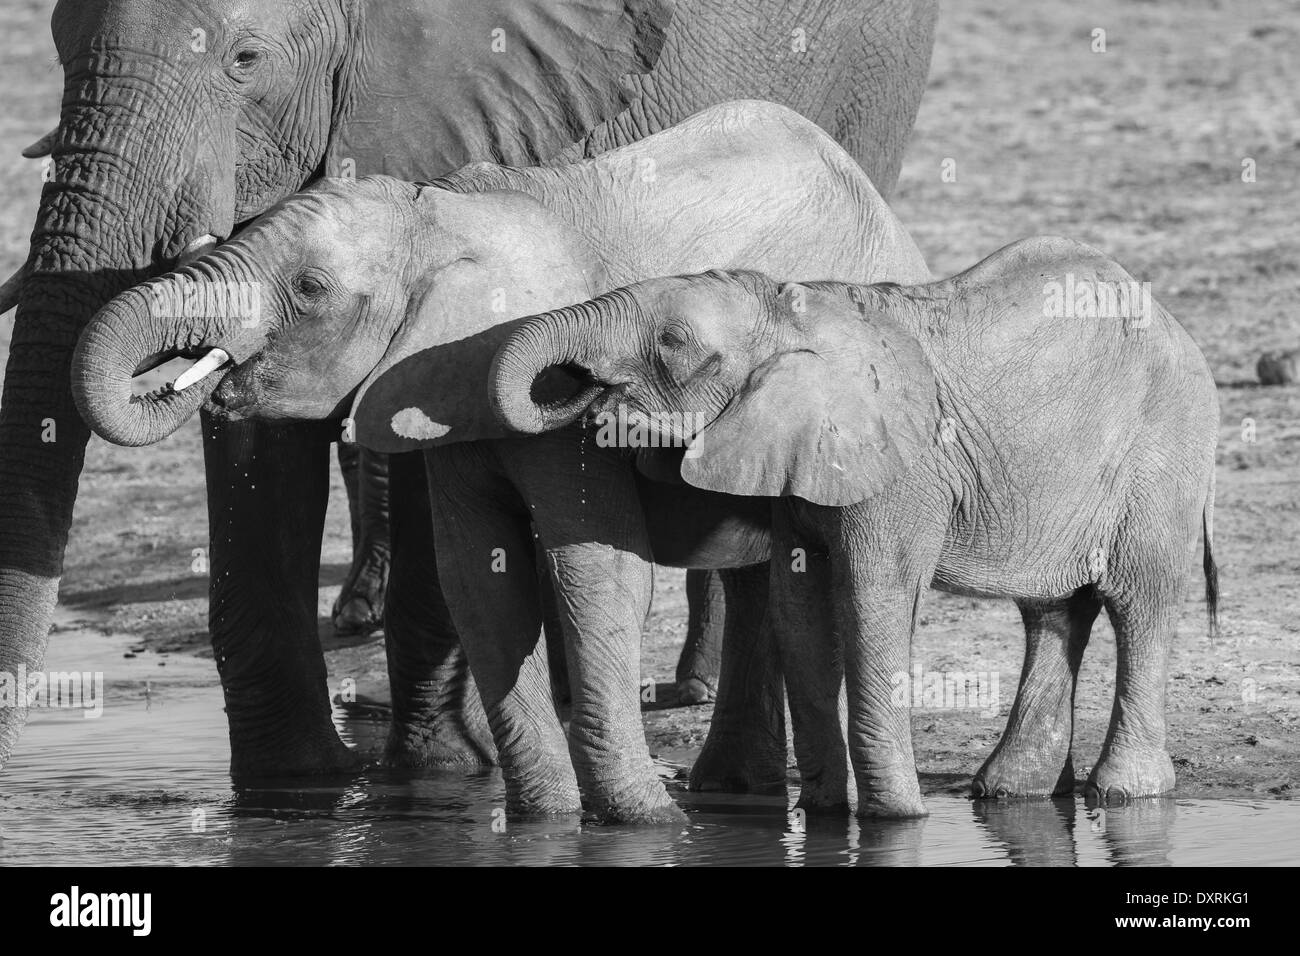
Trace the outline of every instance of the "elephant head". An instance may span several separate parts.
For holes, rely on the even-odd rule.
[[[282,202],[229,242],[184,268],[127,291],[110,302],[84,330],[73,361],[73,388],[78,407],[96,432],[119,444],[149,444],[171,434],[207,397],[229,417],[323,420],[344,418],[350,398],[360,390],[358,410],[345,427],[345,438],[382,449],[388,436],[434,441],[462,441],[499,433],[482,388],[495,347],[508,332],[505,320],[588,297],[605,286],[603,267],[582,236],[531,197],[512,191],[461,193],[377,176],[358,181],[327,179]],[[156,356],[200,353],[211,355],[164,389],[143,396],[132,394],[131,376]],[[225,376],[203,376],[229,360]]]
[[[502,423],[516,432],[536,433],[560,427],[591,411],[605,428],[620,414],[632,425],[658,434],[654,445],[682,447],[680,477],[698,488],[744,496],[797,496],[820,505],[841,506],[867,499],[901,476],[933,440],[937,410],[934,372],[919,342],[899,319],[906,302],[895,285],[855,286],[835,283],[779,284],[758,273],[737,271],[647,280],[607,294],[595,300],[528,319],[512,331],[495,356],[490,373],[491,402]],[[559,366],[574,384],[567,395],[537,392],[537,380]],[[629,432],[621,425],[609,430],[610,442]]]
[[[413,178],[440,176],[471,160],[536,163],[581,137],[627,105],[624,76],[653,67],[670,14],[670,0],[478,0],[266,0],[203,0],[177,5],[115,0],[59,0],[51,23],[65,82],[58,128],[27,151],[30,156],[49,151],[54,171],[42,194],[28,258],[17,279],[0,286],[0,312],[18,306],[0,414],[0,670],[41,669],[88,432],[73,403],[70,366],[74,343],[89,318],[115,295],[219,240],[322,173],[390,172]],[[150,427],[122,424],[139,441],[203,398],[202,391],[143,406],[159,418]],[[25,717],[25,708],[0,709],[0,765],[6,760]],[[169,357],[166,349],[143,357],[146,366]],[[194,333],[186,342],[196,346],[210,336]]]

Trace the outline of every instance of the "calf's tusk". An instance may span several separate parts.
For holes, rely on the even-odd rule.
[[[178,259],[177,266],[181,268],[215,248],[218,243],[217,238],[211,234],[204,234],[191,241],[183,250]]]
[[[230,358],[229,354],[220,348],[214,348],[200,359],[192,366],[177,377],[172,387],[174,391],[180,392],[195,384],[226,363]]]

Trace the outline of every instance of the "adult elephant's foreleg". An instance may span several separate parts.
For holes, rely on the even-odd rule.
[[[487,443],[468,443],[433,449],[427,455],[438,572],[452,619],[463,642],[493,737],[506,787],[507,810],[518,814],[577,812],[581,803],[561,724],[552,697],[545,641],[541,639],[542,616],[533,537],[528,519],[511,485],[497,472]]]
[[[770,566],[765,563],[749,567],[715,572],[724,591],[727,611],[717,698],[707,738],[690,776],[690,789],[704,791],[785,793],[787,754],[784,714],[784,689],[775,634],[767,619]]]
[[[722,662],[726,615],[725,587],[719,572],[708,570],[688,570],[686,577],[686,591],[688,606],[688,623],[686,639],[678,661],[675,678],[679,701],[683,703],[698,703],[714,699],[718,692],[719,676]]]
[[[318,635],[317,611],[320,550],[328,493],[329,432],[318,424],[270,426],[261,423],[220,421],[204,412],[202,422],[208,496],[211,574],[209,624],[214,652],[223,687],[231,741],[231,770],[236,779],[331,772],[356,767],[360,759],[341,742],[332,722],[326,670]]]
[[[650,597],[652,572],[648,538],[631,466],[616,451],[597,447],[593,431],[569,428],[538,437],[498,442],[499,454],[535,521],[550,568],[568,658],[572,709],[568,743],[585,808],[603,819],[630,822],[671,822],[684,817],[668,795],[651,762],[640,714],[640,636]]]
[[[392,563],[384,619],[393,720],[386,748],[386,760],[400,766],[485,765],[495,761],[495,748],[482,704],[443,594],[434,545],[432,518],[423,453],[391,455],[388,466],[390,479]]]
[[[62,350],[40,340],[61,326],[42,325],[31,316],[20,316],[13,328],[12,349],[3,381],[3,400],[0,404],[0,679],[6,679],[6,694],[0,698],[0,767],[6,765],[28,715],[26,685],[8,683],[23,674],[42,673],[80,472],[89,432],[73,406],[66,367],[72,334],[69,324]],[[62,293],[59,300],[76,301],[69,293]]]
[[[352,539],[352,558],[351,567],[332,610],[332,621],[339,634],[367,634],[381,627],[390,572],[391,550],[389,523],[390,491],[389,456],[341,442],[338,448],[338,458],[348,496]]]
[[[769,620],[780,652],[781,668],[788,694],[796,760],[802,783],[797,807],[810,812],[832,812],[847,809],[850,802],[848,786],[850,771],[846,742],[843,639],[834,626],[830,555],[821,539],[795,522],[794,508],[788,501],[774,505]]]

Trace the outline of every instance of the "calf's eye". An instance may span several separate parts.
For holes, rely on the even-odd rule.
[[[326,290],[325,284],[317,277],[310,275],[299,275],[294,282],[294,288],[296,292],[305,297],[316,297],[322,295]]]

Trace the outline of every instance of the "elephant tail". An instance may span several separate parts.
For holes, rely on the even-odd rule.
[[[1209,632],[1211,640],[1217,639],[1220,634],[1218,615],[1219,589],[1218,569],[1213,556],[1212,544],[1213,530],[1214,479],[1212,475],[1208,495],[1203,508],[1202,522],[1203,542],[1203,568],[1205,579],[1205,591]]]

